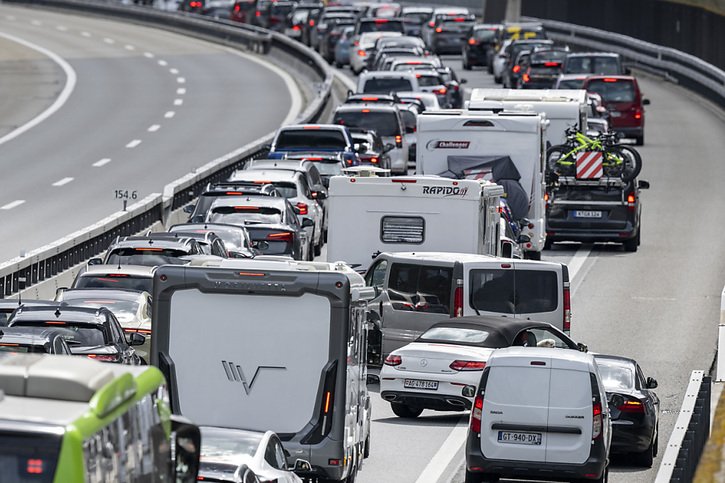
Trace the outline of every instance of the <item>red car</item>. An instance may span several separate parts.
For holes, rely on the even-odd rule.
[[[636,79],[632,76],[618,75],[620,76],[591,76],[586,79],[582,88],[600,95],[603,101],[604,106],[609,112],[609,123],[611,130],[622,134],[626,137],[634,138],[637,145],[644,145],[645,112],[643,107],[650,104],[649,99],[644,99],[641,92]]]

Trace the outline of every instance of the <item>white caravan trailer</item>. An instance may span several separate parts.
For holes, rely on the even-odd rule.
[[[504,187],[506,200],[516,220],[524,220],[521,233],[530,239],[520,244],[526,258],[539,259],[545,243],[545,183],[544,179],[545,161],[544,139],[546,128],[544,116],[535,113],[511,112],[479,112],[455,110],[442,110],[433,112],[425,112],[418,116],[418,141],[416,169],[418,175],[437,175],[457,179],[479,178],[490,179]]]
[[[152,363],[161,369],[168,382],[173,412],[187,417],[200,425],[276,432],[291,455],[291,464],[301,459],[311,465],[295,465],[300,477],[351,481],[369,452],[370,402],[366,384],[367,305],[375,290],[365,286],[362,277],[346,265],[267,258],[263,260],[228,259],[209,263],[217,266],[162,266],[155,272],[154,289]]]
[[[445,251],[495,255],[500,253],[499,201],[504,192],[501,186],[482,180],[457,180],[428,176],[378,177],[349,177],[337,176],[330,179],[329,194],[329,224],[327,256],[330,261],[342,260],[359,270],[365,270],[378,253],[396,251]]]
[[[549,145],[558,145],[564,143],[566,139],[565,130],[570,127],[586,130],[588,113],[587,95],[585,90],[513,89],[487,89],[480,88],[472,90],[471,97],[467,108],[472,111],[486,111],[497,110],[533,112],[544,114],[549,124],[546,131],[545,140]]]

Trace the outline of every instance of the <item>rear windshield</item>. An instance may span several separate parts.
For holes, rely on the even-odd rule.
[[[79,278],[77,284],[72,288],[104,288],[127,289],[139,291],[153,292],[152,287],[153,277],[141,277],[131,276],[124,274],[107,274],[105,275],[83,276]]]
[[[277,16],[286,16],[293,10],[293,5],[283,5],[273,4],[270,8],[270,15]]]
[[[489,312],[517,314],[553,312],[558,306],[558,286],[557,273],[553,271],[538,270],[482,269],[473,269],[471,273],[469,292],[470,296],[470,305],[477,310]]]
[[[47,353],[45,346],[41,345],[31,345],[10,343],[6,344],[0,342],[0,352],[27,353]]]
[[[385,19],[378,20],[369,22],[363,22],[360,24],[358,33],[381,32],[397,32],[404,33],[404,27],[402,22],[394,21],[389,21]]]
[[[37,434],[26,434],[19,432],[5,432],[0,432],[0,473],[3,481],[10,481],[18,483],[50,483],[54,481],[56,467],[62,439],[61,435]]]
[[[389,94],[390,92],[409,91],[413,90],[412,84],[408,79],[398,78],[371,78],[366,81],[363,87],[363,93],[370,93]]]
[[[339,112],[335,114],[334,123],[340,124],[352,128],[359,128],[369,130],[375,130],[379,136],[395,136],[400,134],[400,131],[397,117],[393,111],[381,112],[365,112],[357,111],[355,112]]]
[[[273,230],[251,227],[249,230],[250,239],[252,240],[252,246],[261,252],[266,255],[292,255],[294,244],[294,236],[292,232],[286,231]]]
[[[254,207],[256,209],[246,209],[246,207],[218,207],[213,209],[206,221],[214,223],[221,223],[237,225],[254,224],[274,224],[282,222],[282,213],[278,210],[274,208]]]
[[[614,392],[623,390],[630,390],[634,388],[635,382],[634,373],[631,367],[618,363],[609,362],[598,358],[597,363],[599,371],[605,390]]]
[[[256,453],[263,437],[263,433],[239,432],[232,432],[210,427],[203,427],[201,431],[204,442],[201,453],[203,459],[212,461],[217,460],[227,460],[237,458],[241,455],[245,455],[253,457]]]
[[[143,248],[122,248],[114,250],[110,253],[105,263],[111,265],[131,265],[156,266],[166,264],[182,264],[187,263],[179,258],[189,254],[183,250],[145,247]]]
[[[338,175],[342,174],[342,167],[340,162],[326,162],[318,161],[313,163],[317,168],[321,175],[326,176]]]
[[[495,36],[496,32],[495,30],[482,29],[478,29],[474,31],[473,36],[478,42],[493,40]]]
[[[302,130],[285,130],[280,133],[276,141],[275,146],[276,150],[307,148],[315,148],[344,150],[346,146],[346,142],[344,134],[337,130],[308,129]]]
[[[582,89],[585,79],[586,78],[580,79],[573,79],[563,80],[559,81],[558,86],[559,89]]]
[[[474,23],[475,22],[469,21],[445,20],[440,23],[439,27],[445,32],[466,32],[470,30]]]
[[[79,324],[72,322],[52,321],[48,322],[38,321],[30,321],[20,320],[13,325],[18,326],[38,327],[42,326],[52,328],[63,327],[62,336],[71,347],[78,346],[102,346],[106,345],[106,339],[104,330],[102,325]]]
[[[91,307],[107,307],[122,323],[124,319],[130,317],[135,318],[139,308],[139,302],[132,300],[116,300],[108,298],[103,298],[101,293],[99,298],[84,296],[79,297],[66,293],[63,296],[63,301],[75,305],[79,305]]]
[[[549,62],[558,64],[557,67],[561,65],[568,54],[562,51],[545,51],[543,52],[538,52],[530,54],[530,62],[538,64]]]
[[[419,85],[422,87],[426,87],[439,86],[445,84],[439,76],[427,75],[423,75],[417,74],[416,76],[418,80]]]
[[[489,332],[481,329],[472,329],[456,327],[435,327],[430,329],[420,336],[418,340],[423,341],[450,342],[455,342],[467,344],[482,344],[489,336]]]
[[[393,310],[397,310],[430,313],[450,314],[451,285],[452,281],[452,268],[431,266],[423,266],[415,264],[404,264],[394,263],[391,268],[388,293]]]
[[[400,71],[421,70],[432,70],[436,67],[432,64],[419,62],[412,63],[400,63],[395,65],[392,71]]]
[[[430,14],[425,12],[408,12],[410,13],[405,13],[400,16],[407,21],[409,21],[412,23],[421,24],[427,20],[430,16]]]
[[[588,91],[600,94],[600,95],[605,102],[634,102],[635,98],[635,91],[633,83],[629,80],[613,79],[597,79],[589,82],[587,89]]]
[[[383,6],[372,9],[370,16],[377,17],[389,18],[397,16],[398,12],[400,11],[400,7],[394,6]]]
[[[578,56],[574,57],[570,57],[566,62],[565,73],[588,73],[600,75],[616,75],[621,73],[620,71],[618,59],[614,57],[583,57]]]

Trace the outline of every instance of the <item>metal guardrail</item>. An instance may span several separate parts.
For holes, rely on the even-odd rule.
[[[704,371],[693,371],[684,398],[683,403],[668,442],[654,483],[691,483],[710,432],[711,398],[711,378],[704,375]]]
[[[0,265],[0,298],[10,296],[25,288],[42,282],[104,251],[115,238],[137,233],[168,217],[171,212],[192,200],[206,184],[226,179],[232,171],[241,167],[248,161],[265,155],[272,133],[220,158],[208,162],[193,172],[165,186],[162,193],[155,193],[119,212],[53,243],[32,251],[22,257],[17,257]],[[216,21],[193,15],[158,11],[148,8],[79,0],[4,0],[4,2],[70,11],[123,20],[198,37],[274,58],[280,63],[294,69],[297,77],[307,76],[311,83],[317,84],[317,95],[295,121],[301,123],[315,122],[323,116],[330,102],[334,73],[325,60],[312,50],[282,35],[251,26],[223,21]]]

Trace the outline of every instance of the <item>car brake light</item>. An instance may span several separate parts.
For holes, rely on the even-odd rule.
[[[444,30],[440,27],[437,27],[435,30],[436,33],[440,33]]]
[[[236,206],[235,205],[234,210],[239,211],[260,211],[259,207],[253,206]]]
[[[267,235],[267,239],[270,240],[278,241],[291,242],[293,238],[293,236],[291,232],[279,232],[275,233],[271,233]]]
[[[634,193],[630,193],[627,198],[627,203],[630,204],[634,204],[636,200],[635,195]]]
[[[126,333],[139,333],[143,335],[151,335],[152,331],[148,329],[137,329],[125,328],[122,330]]]
[[[307,204],[302,202],[299,202],[295,204],[296,207],[299,215],[307,215],[308,213],[308,206]]]
[[[513,65],[512,72],[515,73],[519,73],[521,69],[521,66],[519,65],[515,65],[514,67]]]
[[[570,287],[566,286],[563,291],[563,330],[566,334],[570,334],[571,318],[571,308],[570,291]]]
[[[261,16],[261,12],[257,10],[256,12],[255,10],[255,15],[256,17],[260,17]]]
[[[604,77],[603,82],[612,83],[618,82],[618,79],[614,78],[605,78]]]
[[[239,12],[241,10],[241,6],[239,4],[235,4],[234,7],[234,12]]]
[[[642,112],[641,110],[637,108],[634,112],[633,114],[633,118],[636,120],[638,120],[642,119]]]
[[[545,62],[544,65],[546,67],[559,67],[561,64],[558,62]]]
[[[602,434],[602,407],[600,402],[594,402],[593,405],[593,412],[592,435],[592,439],[598,439]]]
[[[43,474],[43,459],[32,458],[27,460],[26,465],[26,473],[29,474],[38,475]]]
[[[106,274],[106,277],[117,278],[122,278],[129,277],[129,275],[127,274]]]
[[[370,109],[362,109],[362,111],[360,112],[365,113],[369,113],[371,112]]]
[[[400,135],[396,135],[395,138],[395,143],[398,148],[402,147],[402,136]]]
[[[433,27],[435,26],[435,22],[434,21],[430,21],[428,24],[429,27]]]
[[[481,371],[486,367],[486,363],[482,361],[473,361],[459,360],[455,360],[448,366],[452,369],[456,371]]]
[[[375,19],[375,24],[383,24],[388,23],[388,20],[386,19]]]
[[[447,93],[447,89],[446,87],[442,87],[433,91],[436,94],[440,95],[444,95]]]
[[[522,80],[525,84],[526,83],[530,81],[530,77],[528,73],[527,75],[526,73],[522,75]]]
[[[386,358],[384,362],[385,365],[392,366],[397,366],[402,364],[402,360],[401,356],[391,354],[386,357]]]
[[[367,54],[365,50],[361,49],[357,52],[360,57],[365,57]]]
[[[318,125],[306,125],[302,127],[304,128],[302,129],[307,130],[319,130],[320,128],[320,126]]]
[[[92,354],[88,354],[87,357],[98,361],[105,362],[117,362],[118,360],[118,356],[116,355],[93,354]]]
[[[466,19],[462,17],[459,17],[454,19],[453,18],[454,22],[464,22]]]
[[[453,317],[463,317],[463,286],[456,286],[454,293],[454,304]]]
[[[298,25],[294,25],[292,28],[292,30],[296,31],[300,31],[301,29],[302,28]]]
[[[476,45],[477,43],[477,41],[473,38],[469,38],[468,43],[470,45]]]
[[[645,413],[644,405],[640,401],[634,400],[626,400],[620,405],[616,408],[622,412],[631,413]]]
[[[379,97],[362,97],[361,100],[368,102],[374,102],[379,101]]]
[[[225,192],[225,195],[230,196],[239,196],[243,195],[243,192],[233,191],[232,191]]]
[[[483,404],[483,394],[478,394],[475,399],[471,416],[470,429],[472,433],[479,434],[481,431],[481,423]]]
[[[309,22],[309,26],[312,27],[315,25],[315,21],[314,20],[310,20]]]
[[[370,162],[375,164],[378,163],[378,158],[376,157],[372,157],[371,159],[370,157]]]

